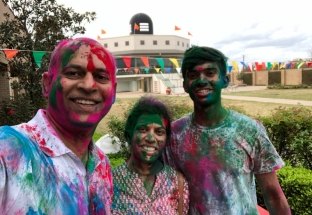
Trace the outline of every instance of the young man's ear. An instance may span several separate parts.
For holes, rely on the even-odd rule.
[[[116,92],[117,88],[117,80],[114,86],[114,96],[112,104],[113,103],[114,104],[116,100],[116,96],[117,90]]]
[[[224,88],[228,87],[230,78],[229,79],[229,75],[225,75],[225,76],[221,78],[223,78],[222,82],[223,80],[223,88]]]
[[[50,91],[51,86],[52,78],[48,72],[44,72],[42,76],[42,92],[44,97],[47,98],[48,98]]]

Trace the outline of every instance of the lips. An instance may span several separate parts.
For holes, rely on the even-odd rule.
[[[93,105],[97,103],[97,102],[91,100],[79,99],[74,99],[73,101],[76,103],[80,104],[89,105]]]
[[[195,90],[195,94],[199,96],[205,96],[212,92],[214,90],[210,88],[200,88]]]
[[[83,98],[79,97],[80,98],[71,98],[70,101],[72,101],[72,106],[73,110],[74,110],[81,113],[87,113],[98,112],[96,111],[100,108],[99,107],[98,105],[102,102],[100,100],[87,98]]]
[[[158,148],[150,146],[142,146],[142,148],[146,153],[147,155],[151,155],[155,154],[158,150]]]

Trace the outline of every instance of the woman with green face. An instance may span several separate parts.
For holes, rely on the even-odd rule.
[[[189,200],[188,196],[189,192],[187,183],[182,175],[172,168],[164,164],[162,160],[162,153],[166,145],[170,141],[171,125],[171,118],[165,105],[158,100],[152,97],[142,97],[134,106],[127,119],[124,133],[130,147],[130,158],[123,164],[113,170],[114,194],[112,209],[112,214],[154,214],[152,215],[163,214],[171,215],[180,214],[187,214]]]

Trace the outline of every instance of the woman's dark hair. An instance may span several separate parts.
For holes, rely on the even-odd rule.
[[[202,64],[206,62],[216,62],[223,76],[226,76],[227,70],[227,62],[228,58],[220,51],[216,49],[210,47],[200,46],[192,46],[192,47],[186,50],[183,57],[181,70],[184,80],[186,77],[186,71],[192,69],[196,66]]]
[[[128,144],[131,144],[131,142],[134,131],[135,126],[140,116],[144,114],[157,114],[163,118],[166,122],[166,126],[167,144],[170,140],[171,128],[171,118],[170,114],[166,105],[159,100],[154,97],[148,96],[143,96],[137,101],[131,110],[126,121],[124,134],[126,141],[127,139]]]

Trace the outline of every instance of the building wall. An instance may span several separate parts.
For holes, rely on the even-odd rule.
[[[248,74],[252,73],[252,85],[259,86],[267,86],[269,83],[269,77],[270,73],[271,75],[275,72],[280,72],[281,74],[280,80],[278,80],[281,85],[299,85],[303,83],[302,69],[286,69],[288,70],[272,71],[273,72],[267,71],[263,71],[247,72]],[[230,76],[230,83],[233,85],[239,85],[243,83],[239,80],[237,80],[237,74],[239,74],[235,72],[229,74]]]
[[[284,76],[284,82],[281,83],[285,85],[297,85],[302,84],[302,70],[300,69],[290,69],[288,70],[283,70],[282,73]]]
[[[176,57],[181,57],[186,49],[190,47],[190,41],[189,39],[173,35],[147,35],[142,34],[138,35],[134,35],[118,37],[99,39],[98,41],[106,47],[110,51],[116,56],[123,55],[159,56],[167,56],[165,55]],[[153,41],[157,41],[157,44],[153,45]],[[116,48],[115,43],[119,43]],[[126,45],[127,40],[129,43],[129,45]],[[141,41],[144,41],[144,44],[141,44]],[[169,44],[166,44],[166,41],[169,41]]]
[[[8,78],[8,74],[7,73],[5,74],[0,74],[0,101],[7,99],[11,98],[10,97],[10,83]]]
[[[10,86],[13,80],[12,78],[9,78],[9,74],[6,72],[0,71],[0,100],[8,99],[14,95],[13,91]],[[6,13],[10,14],[10,18],[14,16],[11,10],[4,4],[2,0],[0,0],[0,23],[4,21],[5,19],[5,17],[1,14]],[[0,45],[0,48],[4,48],[5,47],[1,47]]]
[[[264,86],[268,85],[268,71],[256,71],[258,72],[254,72],[254,75],[255,79],[253,83],[256,83],[253,85],[259,86],[264,85]]]

